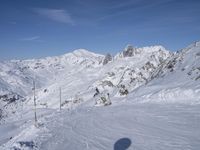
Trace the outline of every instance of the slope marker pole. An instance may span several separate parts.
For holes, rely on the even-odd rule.
[[[62,100],[61,93],[62,95],[61,90],[61,86],[59,89],[60,102],[60,112],[61,110],[61,102]]]
[[[33,94],[34,98],[33,96],[34,100],[34,113],[35,125],[37,128],[37,119],[36,106],[36,102],[35,89],[35,80],[33,80]]]

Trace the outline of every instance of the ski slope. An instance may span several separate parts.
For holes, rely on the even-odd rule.
[[[187,105],[175,104],[171,105],[169,104],[165,105],[159,104],[133,104],[126,102],[105,107],[82,106],[71,111],[65,110],[54,112],[48,111],[49,114],[44,115],[40,115],[39,119],[40,125],[37,129],[34,124],[32,116],[27,115],[31,118],[23,117],[17,121],[10,127],[8,124],[0,128],[0,130],[7,129],[12,132],[9,128],[13,128],[18,125],[18,129],[14,129],[17,133],[12,139],[5,143],[0,148],[3,150],[11,149],[30,150],[34,149],[51,150],[57,149],[62,150],[70,149],[71,150],[104,150],[113,149],[117,141],[124,138],[129,139],[131,143],[128,149],[133,150],[135,149],[140,150],[150,150],[154,149],[165,150],[179,150],[177,149],[186,150],[190,149],[193,150],[198,150],[200,147],[200,132],[199,128],[200,124],[200,105]],[[121,146],[127,142],[122,140],[122,143],[117,143]],[[6,141],[1,134],[1,142]],[[25,124],[20,123],[26,120]],[[40,113],[44,113],[44,109]],[[6,135],[8,133],[2,133]]]

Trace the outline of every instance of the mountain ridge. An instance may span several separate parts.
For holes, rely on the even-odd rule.
[[[180,97],[181,93],[180,91],[183,90],[185,85],[179,82],[187,83],[185,81],[189,82],[187,90],[185,86],[185,94],[188,99],[190,93],[194,95],[193,102],[195,97],[198,96],[198,88],[199,77],[198,72],[199,58],[198,53],[200,49],[199,44],[200,42],[196,42],[179,52],[171,52],[160,46],[155,46],[136,48],[130,45],[114,56],[109,54],[105,55],[97,54],[84,49],[79,49],[60,56],[48,57],[42,59],[20,60],[15,60],[0,62],[0,91],[1,95],[0,102],[1,107],[7,106],[8,108],[11,102],[20,101],[20,99],[26,102],[26,105],[32,106],[33,104],[32,85],[35,79],[37,91],[36,90],[36,95],[38,107],[58,108],[59,104],[57,100],[59,96],[59,88],[62,88],[63,107],[69,108],[73,105],[75,106],[86,102],[90,102],[94,104],[94,100],[93,96],[97,87],[104,97],[106,97],[106,93],[109,93],[111,99],[122,99],[128,95],[134,102],[148,102],[152,101],[156,102],[168,101],[167,98],[178,99],[174,102],[181,101],[176,95]],[[189,79],[187,74],[191,73],[191,78],[194,78],[195,83]],[[189,65],[191,61],[194,62],[196,69]],[[195,85],[196,90],[190,90],[192,85]],[[184,76],[180,78],[177,77],[186,72]],[[180,63],[183,59],[187,61],[183,64]],[[182,88],[177,88],[179,84]],[[165,97],[159,95],[169,95]],[[188,64],[191,68],[187,69]],[[179,64],[183,66],[178,68]],[[178,74],[174,77],[172,74]],[[174,78],[178,81],[175,82],[173,78]],[[167,85],[174,82],[175,84]],[[185,67],[185,71],[181,71]],[[173,92],[177,92],[174,96]],[[72,102],[76,99],[76,103]],[[101,101],[100,105],[104,105]],[[16,106],[12,106],[11,110]],[[195,59],[192,59],[194,54]],[[182,56],[187,56],[186,59]],[[195,49],[192,51],[189,49]],[[192,55],[186,55],[188,53]]]

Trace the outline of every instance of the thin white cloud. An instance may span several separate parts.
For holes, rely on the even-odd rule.
[[[40,36],[31,36],[33,37],[28,37],[20,39],[22,41],[40,41],[39,38],[40,40]]]
[[[97,21],[99,21],[107,19],[123,14],[128,13],[128,12],[142,9],[151,7],[155,7],[155,6],[168,3],[172,1],[175,1],[173,0],[167,0],[163,1],[157,0],[153,0],[153,3],[145,0],[131,0],[127,1],[124,1],[121,3],[114,5],[111,7],[108,8],[112,10],[117,10],[112,13],[104,16],[103,16],[99,18],[97,18]]]
[[[41,8],[35,8],[34,11],[35,12],[40,15],[50,19],[54,21],[62,23],[69,24],[73,25],[74,23],[70,15],[66,10],[61,9],[57,9]]]

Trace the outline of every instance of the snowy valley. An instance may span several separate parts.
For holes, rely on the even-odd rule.
[[[196,150],[200,149],[200,132],[199,130],[200,122],[200,42],[196,42],[177,52],[172,52],[167,50],[162,46],[154,46],[138,48],[128,45],[125,49],[114,56],[110,54],[103,55],[94,53],[83,49],[79,49],[69,53],[60,56],[48,57],[41,59],[0,61],[0,149],[8,149],[21,150],[38,149],[47,150],[62,149],[79,150],[83,149],[98,150],[109,150],[107,149],[121,150],[128,144],[129,149],[143,150],[166,149],[185,149]],[[33,80],[36,85],[35,92],[37,106],[38,124],[35,128],[34,116]],[[61,104],[62,109],[58,110]]]

